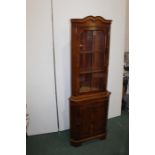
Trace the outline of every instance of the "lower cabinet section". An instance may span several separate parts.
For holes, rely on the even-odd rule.
[[[91,139],[98,138],[104,139],[106,135],[106,126],[107,118],[108,104],[109,96],[97,96],[93,98],[89,99],[88,99],[86,95],[85,98],[81,98],[83,99],[77,97],[76,100],[75,100],[71,98],[70,101],[70,118],[71,144],[76,145],[74,146],[79,145],[83,142]]]

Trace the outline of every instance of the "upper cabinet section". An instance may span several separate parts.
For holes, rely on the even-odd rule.
[[[98,17],[89,16],[83,19],[73,19],[71,20],[72,24],[72,38],[71,42],[72,54],[72,95],[75,95],[73,96],[89,93],[97,92],[101,92],[106,90],[107,80],[108,60],[109,58],[109,44],[110,28],[111,20],[105,20],[104,18],[97,16]]]

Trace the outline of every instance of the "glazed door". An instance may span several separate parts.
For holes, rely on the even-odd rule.
[[[106,53],[107,35],[107,33],[103,30],[88,30],[84,29],[80,31],[79,38],[79,83],[79,94],[89,92],[104,91],[106,88],[106,77],[104,76],[106,71],[105,59]]]

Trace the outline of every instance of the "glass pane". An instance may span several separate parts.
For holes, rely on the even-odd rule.
[[[91,71],[92,67],[92,53],[81,53],[80,56],[80,72]]]
[[[106,88],[105,81],[104,72],[98,72],[96,73],[81,74],[80,77],[80,93],[85,92],[94,91],[98,91],[105,90]]]
[[[80,33],[80,72],[89,71],[92,69],[92,60],[93,62],[92,57],[93,41],[93,31],[91,31],[87,30],[89,31],[84,31]]]
[[[94,53],[93,64],[93,70],[103,70],[104,68],[104,61],[103,63],[104,59],[104,53],[101,51],[102,52],[98,51],[100,52],[96,52]]]
[[[94,47],[95,45],[95,50],[98,51],[102,51],[102,53],[105,47],[105,40],[106,42],[105,38],[104,31],[94,31],[95,38],[94,43],[95,41],[94,45],[95,43]]]
[[[92,51],[93,43],[93,31],[83,31],[82,33],[81,31],[80,38],[80,51],[83,52],[91,52]]]
[[[92,84],[91,88],[92,86],[91,90],[93,91],[98,90],[99,91],[100,90],[104,90],[105,88],[104,74],[104,72],[100,72],[98,73],[93,73],[92,76]]]
[[[85,31],[81,32],[80,37],[80,62],[79,60],[80,66],[80,71],[79,76],[80,76],[79,80],[80,84],[79,89],[80,87],[80,93],[87,92],[96,91],[100,91],[104,90],[106,86],[105,87],[104,71],[103,73],[104,67],[104,60],[105,42],[105,36],[103,31],[94,31],[90,30],[92,31]]]
[[[96,54],[94,54],[93,69],[96,70],[103,70],[104,68],[104,61],[103,63],[104,59],[105,43],[105,39],[104,32],[102,31],[94,31],[94,37],[95,35],[94,42],[94,51],[95,49],[94,53]]]
[[[80,92],[86,92],[91,91],[91,83],[92,75],[90,74],[84,74],[80,75]]]

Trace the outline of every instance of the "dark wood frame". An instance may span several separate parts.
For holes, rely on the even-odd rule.
[[[99,16],[93,17],[94,16],[89,16],[82,19],[71,19],[71,68],[72,74],[71,72],[72,78],[71,84],[72,86],[72,93],[70,99],[70,117],[71,139],[71,144],[75,146],[77,146],[81,144],[81,143],[91,139],[98,138],[104,139],[106,136],[106,125],[108,106],[109,98],[110,94],[111,93],[106,90],[107,86],[108,71],[109,57],[110,35],[110,30],[111,20],[107,20]],[[100,31],[104,33],[106,40],[104,46],[104,58],[103,62],[104,68],[102,72],[103,72],[104,78],[103,76],[103,81],[105,84],[105,89],[96,91],[90,91],[82,93],[79,91],[79,87],[80,61],[79,53],[80,51],[80,45],[79,36],[80,32],[86,30],[94,31]],[[95,53],[95,48],[94,51]]]

